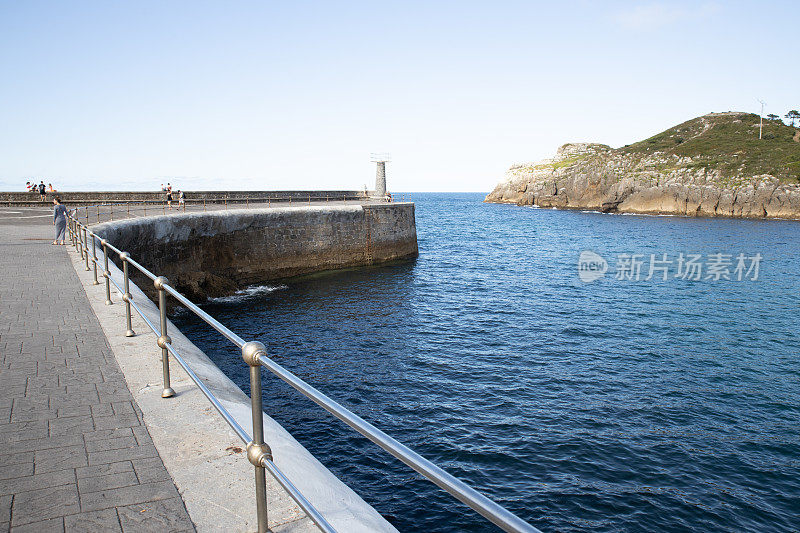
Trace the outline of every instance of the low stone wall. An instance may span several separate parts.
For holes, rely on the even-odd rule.
[[[120,249],[127,251],[139,262],[156,274],[167,276],[174,287],[195,301],[230,294],[239,288],[272,280],[328,270],[376,264],[416,257],[418,253],[414,203],[384,204],[286,207],[267,209],[244,209],[199,213],[188,213],[130,219],[100,224],[92,229]]]
[[[294,202],[360,200],[366,197],[364,191],[332,191],[185,191],[187,203],[201,202],[214,203],[256,201]],[[64,204],[72,206],[85,205],[93,205],[110,202],[117,203],[162,203],[166,201],[166,193],[156,191],[152,192],[116,192],[112,191],[94,192],[69,192],[47,193],[47,202],[51,202],[54,196],[59,196]],[[0,205],[17,206],[41,204],[39,193],[25,192],[0,192]],[[173,199],[177,202],[177,195],[174,191]]]

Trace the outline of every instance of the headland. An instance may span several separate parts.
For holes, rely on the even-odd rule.
[[[619,148],[593,143],[575,143],[562,145],[553,158],[533,163],[513,165],[485,201],[544,207],[598,210],[604,212],[757,218],[800,218],[800,131],[777,120],[764,120],[761,133],[759,116],[749,113],[728,112],[708,114],[685,122],[647,139]]]

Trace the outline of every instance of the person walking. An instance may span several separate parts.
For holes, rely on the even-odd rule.
[[[171,188],[172,187],[168,187],[166,195],[167,205],[170,210],[173,198],[173,194]]]
[[[42,180],[38,186],[38,190],[40,195],[40,201],[45,201],[46,197],[46,187]]]
[[[55,227],[55,239],[52,244],[55,245],[65,245],[66,215],[67,211],[65,206],[61,202],[60,196],[56,196],[53,200],[54,208],[54,218],[53,223]]]
[[[179,210],[182,206],[185,212],[185,195],[184,191],[180,190],[178,190],[178,198]]]

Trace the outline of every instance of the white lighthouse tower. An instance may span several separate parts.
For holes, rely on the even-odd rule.
[[[386,163],[391,160],[388,153],[371,153],[371,161],[376,163],[377,166],[376,171],[376,180],[374,194],[374,198],[379,199],[383,199],[386,195],[387,190],[386,181]]]

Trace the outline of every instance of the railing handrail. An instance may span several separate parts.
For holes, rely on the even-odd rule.
[[[159,277],[107,241],[90,230],[70,213],[70,231],[75,244],[86,257],[86,267],[89,271],[89,252],[87,240],[91,235],[93,248],[99,238],[104,253],[107,296],[110,304],[109,283],[113,283],[122,294],[125,302],[133,307],[159,339],[158,344],[164,353],[169,353],[177,361],[229,425],[248,446],[248,457],[255,466],[267,469],[315,523],[324,531],[335,531],[280,471],[274,463],[268,445],[261,444],[269,451],[251,459],[251,449],[258,434],[255,396],[258,395],[258,410],[261,411],[260,369],[257,378],[252,370],[263,366],[280,379],[365,437],[503,530],[514,532],[539,532],[536,528],[374,426],[312,386],[268,357],[264,348],[260,343],[248,342],[219,322],[171,286],[165,278]],[[251,366],[251,399],[253,406],[254,436],[253,440],[195,374],[180,354],[175,350],[166,334],[166,308],[164,301],[167,293],[243,351],[244,360]],[[160,332],[133,300],[127,288],[127,265],[131,265],[154,282],[158,290],[162,324]],[[109,273],[107,264],[108,248],[116,253],[125,267],[125,289],[121,288]],[[164,361],[165,390],[170,389],[168,363]],[[97,256],[90,258],[94,266],[96,280]],[[130,312],[128,307],[128,322],[130,331]]]
[[[336,533],[336,531],[313,505],[282,472],[272,460],[271,454],[257,457],[258,467],[267,470],[314,523],[325,533]],[[181,355],[174,348],[169,341],[162,346],[181,366],[193,382],[236,434],[248,448],[248,457],[253,439],[216,397],[197,375]],[[100,262],[95,253],[89,254],[88,242],[84,240],[78,242],[73,224],[78,228],[77,235],[83,229],[83,240],[91,236],[93,248],[99,238],[103,247],[104,257],[107,261],[107,249],[112,248],[125,263],[134,264],[136,268],[149,277],[154,276],[151,272],[130,258],[126,253],[122,252],[79,222],[70,214],[70,232],[76,245],[80,247],[81,254],[85,256],[88,271],[89,260],[94,264],[96,280],[96,269]],[[106,280],[107,303],[110,303],[110,284],[114,285],[123,295],[123,299],[126,303],[128,324],[130,329],[130,306],[134,309],[153,333],[161,339],[161,333],[129,294],[111,275],[106,261],[103,275]],[[262,521],[260,500],[258,502],[259,533],[266,532],[266,507]]]

